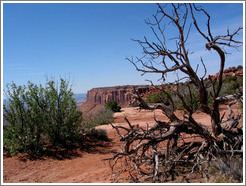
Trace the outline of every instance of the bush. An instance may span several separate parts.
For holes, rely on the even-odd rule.
[[[238,65],[237,69],[243,69],[243,66],[242,65]]]
[[[171,104],[169,96],[166,94],[168,93],[172,98],[177,109],[185,110],[182,103],[180,99],[177,95],[173,94],[169,91],[168,90],[167,93],[161,91],[156,93],[151,93],[146,96],[146,102],[149,103],[163,103],[167,105]],[[190,93],[187,86],[186,85],[182,85],[180,88],[180,92],[183,97],[185,102],[187,106],[192,107],[194,111],[198,110],[200,106],[199,102],[198,93],[192,89],[191,96],[190,98]]]
[[[90,138],[93,138],[99,140],[107,141],[110,139],[108,139],[106,130],[100,129],[92,129],[88,132],[87,132],[86,136]]]
[[[223,79],[224,84],[225,83],[229,83],[233,82],[237,80],[237,77],[235,76],[230,75],[226,77]]]
[[[191,107],[194,110],[192,111],[197,111],[199,109],[200,105],[198,95],[198,93],[194,91],[191,92],[191,97],[190,94],[184,95],[184,102],[185,102],[187,106]],[[180,106],[177,108],[183,110],[184,110],[183,104],[180,103],[179,105],[178,103],[176,104]]]
[[[182,85],[179,87],[179,91],[184,100],[185,104],[194,111],[195,111],[199,110],[200,106],[199,98],[198,96],[198,92],[194,86],[190,85],[189,84],[190,88],[189,90],[188,85],[187,87],[188,81],[186,84]],[[176,95],[174,96],[173,94],[173,97],[174,103],[177,108],[177,109],[182,110],[186,110],[180,98]]]
[[[244,86],[243,85],[243,77],[229,76],[228,76],[223,79],[223,84],[220,94],[220,96],[224,96],[234,94],[239,92],[240,91],[240,87]]]
[[[83,128],[82,133],[84,137],[87,137],[102,140],[106,141],[108,140],[107,133],[105,130],[101,129],[95,129],[95,127],[100,125],[107,124],[113,122],[113,116],[114,112],[110,109],[107,107],[103,107],[96,115],[86,118],[84,118],[83,123]]]
[[[7,90],[6,92],[9,98],[9,104],[4,106],[5,113],[4,116],[5,119],[10,125],[4,133],[4,143],[5,149],[9,149],[12,154],[16,154],[18,152],[27,151],[31,150],[33,154],[41,150],[40,145],[40,138],[44,128],[42,125],[45,120],[42,110],[39,106],[39,100],[35,101],[40,95],[33,97],[34,92],[36,92],[38,88],[29,82],[29,87],[23,86],[18,86],[14,83],[7,85]],[[43,89],[38,93],[43,95]]]
[[[146,102],[149,103],[167,103],[168,101],[168,95],[165,93],[161,91],[156,93],[151,93],[146,96]]]
[[[86,118],[84,121],[84,125],[83,123],[85,131],[85,132],[99,125],[107,124],[111,122],[113,122],[113,114],[114,112],[110,109],[108,107],[104,107],[106,108],[101,109],[97,114],[89,118]]]
[[[113,101],[109,101],[106,105],[106,107],[110,109],[114,112],[120,112],[121,108],[116,101],[112,100]]]
[[[78,139],[79,135],[79,129],[81,122],[82,114],[76,108],[76,102],[73,97],[73,93],[69,87],[69,83],[62,79],[60,81],[60,86],[56,88],[55,82],[51,81],[47,83],[46,92],[47,90],[46,97],[46,102],[48,106],[48,112],[44,112],[47,114],[46,129],[46,131],[50,139],[54,145],[56,145],[65,147],[74,143]]]
[[[77,140],[79,133],[79,128],[82,116],[80,112],[76,110],[76,102],[72,97],[73,93],[69,87],[68,82],[63,79],[60,79],[60,85],[56,85],[54,81],[47,82],[45,87],[28,82],[27,86],[18,86],[14,83],[7,85],[7,89],[6,93],[9,99],[9,104],[4,106],[4,110],[5,112],[4,117],[10,125],[4,133],[4,149],[7,150],[13,154],[20,152],[27,152],[31,154],[36,154],[43,150],[42,142],[42,136],[44,136],[51,141],[54,146],[61,146],[66,147],[72,144]]]

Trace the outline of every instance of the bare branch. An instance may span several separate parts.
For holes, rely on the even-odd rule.
[[[175,179],[175,173],[185,173],[184,178],[189,183],[189,177],[198,167],[207,178],[208,176],[209,164],[218,157],[224,155],[232,155],[237,154],[242,155],[243,135],[242,128],[238,128],[241,115],[234,116],[231,106],[241,99],[243,94],[242,91],[236,95],[223,97],[219,97],[223,83],[223,75],[225,63],[225,56],[226,52],[223,47],[239,47],[243,42],[237,41],[236,37],[242,29],[242,26],[231,33],[228,28],[227,34],[214,36],[212,35],[210,22],[211,18],[208,12],[202,8],[192,4],[174,3],[176,4],[157,4],[158,9],[155,15],[153,15],[153,22],[146,20],[146,23],[149,25],[155,40],[151,41],[144,37],[143,41],[139,40],[134,40],[142,47],[144,55],[141,57],[126,59],[143,75],[147,73],[161,74],[161,80],[165,81],[168,73],[173,72],[177,73],[177,79],[172,81],[177,83],[168,89],[165,84],[158,88],[160,103],[148,104],[135,88],[132,103],[142,109],[153,111],[159,108],[168,119],[163,121],[156,118],[155,112],[152,120],[156,123],[152,126],[146,123],[146,128],[134,125],[125,117],[128,127],[119,126],[115,126],[111,124],[121,138],[123,145],[121,151],[115,153],[113,157],[107,160],[112,161],[111,166],[115,167],[119,159],[124,160],[123,164],[133,181],[138,182],[167,182]],[[195,26],[195,31],[207,41],[204,46],[209,50],[212,50],[218,53],[220,59],[218,63],[220,67],[217,78],[209,76],[206,80],[207,70],[202,57],[200,59],[205,72],[202,76],[198,75],[199,65],[194,69],[189,57],[190,52],[187,48],[186,42],[188,41],[192,26]],[[195,112],[202,112],[209,115],[212,124],[211,127],[204,126],[194,118]],[[219,104],[226,101],[231,101],[228,105],[228,116],[226,121],[224,121],[225,112],[221,117],[220,115]],[[197,14],[201,14],[205,16],[206,20],[206,25],[205,29],[198,23]],[[168,37],[168,26],[172,27],[177,35]],[[183,118],[178,118],[176,112],[178,107],[183,109]],[[184,77],[178,78],[178,72],[184,73]],[[208,103],[211,95],[212,103]],[[169,42],[174,45],[169,47]],[[185,79],[189,81],[181,83]],[[153,87],[153,82],[148,80],[151,84]]]

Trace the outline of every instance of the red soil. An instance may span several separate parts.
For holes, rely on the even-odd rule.
[[[111,141],[107,142],[93,142],[92,144],[83,146],[86,148],[78,150],[72,154],[65,154],[45,156],[41,159],[35,160],[31,160],[27,158],[23,154],[13,157],[3,157],[3,182],[6,183],[112,183],[113,181],[111,174],[112,173],[107,161],[102,161],[103,159],[111,157],[113,154],[112,152],[120,149],[121,145],[119,141],[119,137],[109,124],[97,127],[106,130]],[[156,122],[153,120],[154,114],[160,120],[166,120],[160,110],[153,112],[143,110],[139,111],[134,108],[122,108],[123,111],[114,115],[115,121],[115,125],[127,125],[123,118],[126,116],[132,124],[138,124],[145,127],[147,122],[151,126]],[[199,113],[194,115],[195,119],[205,125],[210,126],[211,122],[207,114]],[[235,114],[242,113],[235,104],[233,108]],[[226,111],[226,106],[221,106],[221,112]],[[182,117],[182,113],[178,112],[179,117]]]

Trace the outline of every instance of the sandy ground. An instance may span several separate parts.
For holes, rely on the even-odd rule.
[[[3,182],[6,183],[112,183],[111,170],[107,162],[101,160],[111,157],[113,154],[112,152],[120,149],[121,145],[119,141],[119,137],[110,125],[103,125],[96,128],[106,129],[110,142],[94,142],[92,146],[88,146],[83,150],[78,150],[72,154],[65,156],[46,156],[41,159],[33,160],[27,159],[23,154],[13,157],[3,157]],[[114,114],[115,121],[115,125],[127,125],[123,118],[126,116],[132,124],[138,124],[141,126],[146,126],[146,122],[150,126],[155,123],[153,116],[160,120],[167,120],[160,110],[154,112],[143,110],[140,111],[135,108],[123,108],[122,112]],[[208,126],[211,125],[209,117],[206,114],[198,113],[194,114],[194,118],[201,123]],[[236,114],[241,112],[236,105],[232,108]],[[226,110],[226,106],[222,106],[221,110],[222,114]],[[178,112],[179,117],[182,117],[182,113]]]

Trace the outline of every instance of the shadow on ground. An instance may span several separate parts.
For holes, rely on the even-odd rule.
[[[111,152],[109,148],[113,146],[112,140],[110,139],[104,139],[104,140],[93,138],[88,138],[82,142],[75,148],[76,147],[64,148],[59,148],[48,145],[46,146],[46,150],[43,151],[37,155],[31,155],[27,153],[21,153],[17,155],[17,158],[21,161],[25,162],[28,160],[34,161],[37,160],[44,160],[48,158],[51,158],[57,160],[73,159],[78,157],[82,157],[84,152],[88,153],[97,154],[106,154]],[[5,153],[2,155],[6,158],[8,158],[12,157],[9,153]]]

